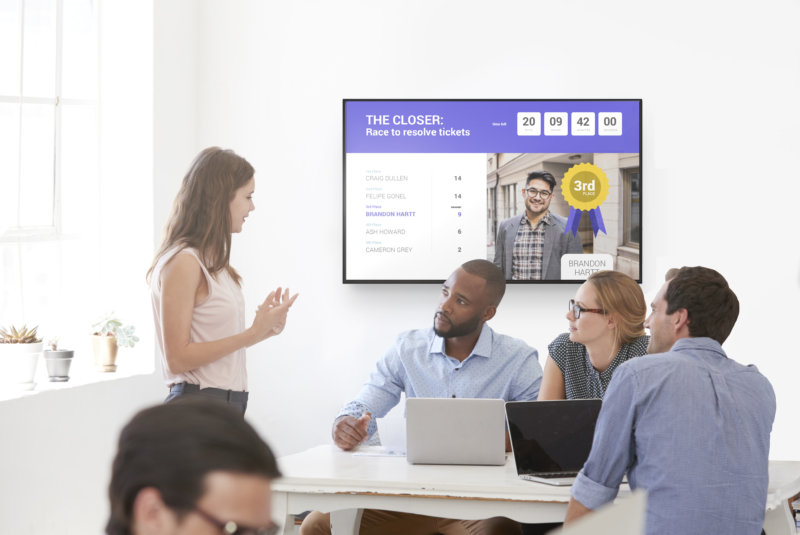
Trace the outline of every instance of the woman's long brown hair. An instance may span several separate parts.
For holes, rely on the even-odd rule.
[[[224,269],[228,271],[235,282],[240,285],[241,277],[230,265],[231,228],[230,204],[237,189],[247,184],[254,175],[254,168],[247,161],[230,150],[224,150],[218,147],[209,147],[198,154],[184,177],[171,209],[164,231],[162,243],[147,273],[148,283],[158,261],[164,253],[176,246],[193,248],[197,250],[204,265],[212,276]]]

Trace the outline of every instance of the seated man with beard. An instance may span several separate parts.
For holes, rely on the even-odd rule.
[[[473,260],[465,263],[449,276],[443,285],[432,327],[402,333],[378,363],[370,378],[356,398],[341,410],[333,425],[332,433],[335,444],[344,450],[351,450],[363,442],[373,443],[377,427],[374,418],[383,417],[398,403],[404,391],[406,397],[451,398],[501,398],[507,401],[535,400],[538,394],[542,373],[537,357],[537,351],[520,340],[497,333],[486,324],[494,315],[505,291],[505,277],[498,267],[486,260]],[[447,519],[387,511],[364,510],[360,527],[360,534],[428,534],[433,533],[466,535],[512,533],[519,532],[519,525],[505,518],[471,521]],[[330,516],[315,511],[308,515],[301,528],[302,535],[330,533]]]

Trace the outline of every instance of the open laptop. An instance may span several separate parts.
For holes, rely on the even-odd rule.
[[[442,398],[407,398],[406,403],[406,438],[407,462],[414,464],[500,465],[505,464],[505,436],[504,399]]]
[[[590,453],[596,421],[601,407],[601,399],[580,399],[575,400],[507,402],[505,407],[511,441],[518,475],[524,479],[554,485],[571,485]]]

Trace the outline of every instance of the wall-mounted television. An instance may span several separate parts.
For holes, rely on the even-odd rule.
[[[595,270],[610,269],[624,272],[641,283],[642,99],[428,100],[345,99],[343,103],[344,223],[343,283],[386,283],[441,282],[461,263],[476,258],[488,259],[502,268],[509,283],[573,283],[583,281]]]

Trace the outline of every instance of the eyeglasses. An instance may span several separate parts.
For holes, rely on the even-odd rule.
[[[542,200],[547,200],[552,194],[552,192],[545,190],[538,190],[534,188],[528,188],[524,190],[528,197],[534,198],[538,195]]]
[[[193,511],[200,515],[204,519],[218,528],[223,533],[229,535],[276,535],[279,530],[279,526],[274,523],[265,528],[257,528],[242,526],[233,521],[223,522],[200,508],[195,507]]]
[[[573,315],[576,319],[580,318],[582,312],[589,312],[593,313],[606,314],[606,310],[595,308],[596,309],[588,308],[584,308],[579,305],[575,303],[574,299],[569,299],[569,310],[572,311]]]

